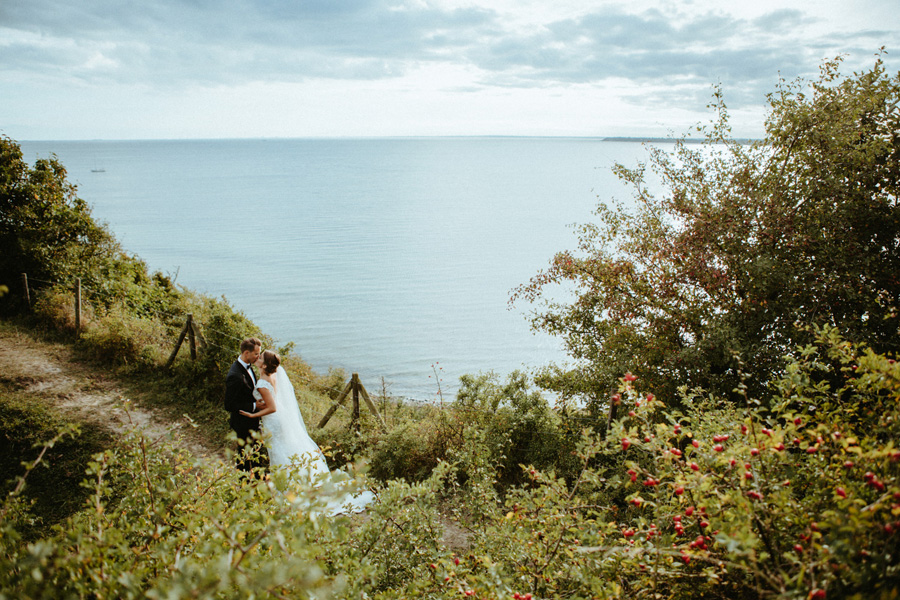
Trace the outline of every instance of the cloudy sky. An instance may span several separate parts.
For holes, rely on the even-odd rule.
[[[872,66],[878,47],[887,46],[890,70],[900,69],[900,0],[481,0],[143,0],[134,3],[108,0],[0,0],[0,132],[17,140],[448,135],[553,135],[604,136],[682,133],[693,124],[707,119],[705,109],[714,84],[722,83],[737,135],[758,136],[765,111],[765,96],[781,77],[815,76],[822,59],[846,53],[845,72]]]

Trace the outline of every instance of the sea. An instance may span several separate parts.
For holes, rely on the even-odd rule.
[[[576,224],[591,222],[599,200],[630,201],[631,192],[611,171],[616,162],[632,167],[649,156],[642,143],[587,138],[457,137],[447,138],[171,140],[141,141],[20,141],[26,160],[57,156],[98,220],[106,223],[125,249],[185,287],[225,299],[281,344],[294,342],[296,352],[319,373],[335,367],[358,375],[369,392],[425,401],[454,398],[461,375],[494,372],[502,379],[515,369],[531,372],[551,363],[568,363],[560,340],[531,329],[528,316],[537,307],[521,302],[509,306],[512,290],[546,268],[556,251],[577,248]]]

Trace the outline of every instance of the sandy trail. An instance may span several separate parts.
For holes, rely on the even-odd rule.
[[[123,433],[137,424],[151,441],[169,436],[177,443],[197,456],[211,459],[224,457],[223,450],[209,448],[186,434],[189,426],[186,420],[172,422],[136,405],[111,377],[78,361],[69,345],[38,340],[29,333],[5,323],[0,329],[0,381],[5,381],[35,397],[43,403],[75,421],[95,424],[113,433]]]

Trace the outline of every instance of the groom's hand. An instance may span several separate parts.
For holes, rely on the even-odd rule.
[[[257,410],[260,410],[266,408],[266,403],[264,399],[260,399],[256,401],[256,406]]]

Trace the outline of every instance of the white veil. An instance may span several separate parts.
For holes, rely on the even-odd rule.
[[[294,388],[285,370],[279,365],[275,375],[275,396],[276,412],[263,416],[265,429],[269,431],[270,436],[267,440],[267,447],[271,465],[277,467],[286,467],[291,469],[293,474],[302,474],[307,481],[297,482],[302,486],[311,484],[317,486],[324,483],[329,477],[330,472],[322,452],[309,435],[298,405]],[[332,481],[331,485],[337,486],[335,495],[328,501],[326,509],[331,514],[362,511],[376,499],[371,491],[364,490],[353,494],[352,486],[345,473],[338,470],[338,474],[344,481]]]
[[[294,388],[285,370],[280,365],[275,372],[276,393],[275,398],[276,412],[271,414],[265,425],[273,435],[268,444],[270,463],[276,466],[286,466],[301,463],[307,468],[311,480],[329,472],[325,459],[315,442],[310,438],[298,406]]]

